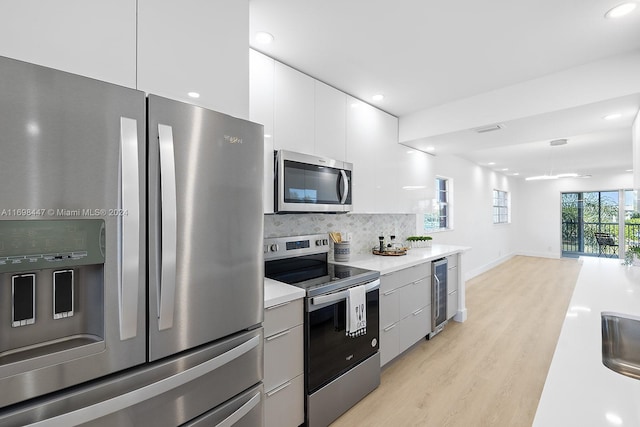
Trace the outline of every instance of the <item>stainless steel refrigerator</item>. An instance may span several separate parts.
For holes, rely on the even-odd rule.
[[[32,64],[0,57],[0,390],[0,425],[48,425],[161,426],[194,425],[247,426],[262,425],[262,319],[263,297],[262,226],[263,126],[205,109]]]

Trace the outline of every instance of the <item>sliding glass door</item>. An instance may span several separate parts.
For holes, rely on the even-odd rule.
[[[615,257],[622,256],[629,245],[640,245],[640,214],[638,210],[638,201],[636,192],[629,190],[614,191],[584,192],[576,192],[562,193],[562,255],[572,257],[585,255]]]

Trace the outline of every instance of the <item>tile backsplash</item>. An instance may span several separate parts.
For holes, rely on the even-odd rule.
[[[334,231],[342,233],[344,240],[349,233],[351,237],[351,254],[358,254],[370,253],[371,249],[379,244],[378,236],[384,235],[386,242],[392,234],[396,236],[396,241],[403,242],[405,238],[416,234],[416,218],[414,214],[283,214],[264,216],[264,238],[324,233]]]

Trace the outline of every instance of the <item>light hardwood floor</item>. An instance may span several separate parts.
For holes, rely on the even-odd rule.
[[[557,260],[519,256],[467,282],[466,303],[469,317],[465,323],[449,322],[444,331],[429,341],[422,341],[386,366],[382,371],[381,386],[333,423],[331,427],[378,426],[464,427],[487,426],[508,427],[531,426],[564,318],[580,268],[578,260],[566,259]]]

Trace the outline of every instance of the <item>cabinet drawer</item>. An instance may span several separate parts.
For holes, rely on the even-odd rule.
[[[447,286],[448,293],[450,293],[458,290],[458,269],[459,268],[456,267],[448,269]]]
[[[399,351],[402,352],[420,340],[425,338],[428,333],[431,332],[431,305],[423,307],[411,313],[411,314],[400,321]]]
[[[410,283],[431,275],[431,262],[427,262],[418,265],[394,272],[381,277],[381,292],[391,289],[403,286]]]
[[[447,261],[448,268],[450,269],[458,266],[458,254],[454,254],[446,257]]]
[[[383,328],[395,323],[400,319],[399,312],[399,296],[402,288],[398,289],[394,289],[384,292],[380,292],[380,300],[379,304],[380,316],[380,324]]]
[[[272,390],[265,393],[265,407],[264,411],[265,423],[265,427],[297,427],[304,422],[304,376],[300,375],[295,378],[282,384],[280,384]]]
[[[447,305],[447,319],[449,319],[453,317],[457,313],[458,307],[458,291],[454,291],[448,294]]]
[[[264,382],[265,390],[269,391],[279,385],[303,373],[304,368],[303,349],[304,341],[302,324],[295,327],[278,333],[265,338],[264,353]]]
[[[265,337],[269,337],[275,333],[283,331],[303,323],[303,299],[298,299],[286,303],[266,308],[264,314],[264,322],[263,324]]]
[[[394,358],[399,354],[399,333],[400,323],[398,322],[385,327],[381,327],[380,332],[380,347],[379,345],[381,361],[381,366],[383,366]]]
[[[399,289],[399,317],[403,318],[422,307],[429,305],[431,302],[431,276],[425,277],[411,283]]]

